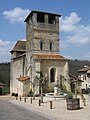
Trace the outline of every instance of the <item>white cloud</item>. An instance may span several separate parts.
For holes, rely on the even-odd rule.
[[[5,17],[5,18],[10,20],[10,22],[24,22],[24,21],[26,17],[29,13],[30,12],[29,9],[24,9],[17,7],[13,9],[14,10],[4,11],[3,14]]]
[[[0,51],[1,53],[0,54],[3,54],[3,52],[9,53],[11,48],[13,44],[13,42],[7,41],[0,39]]]
[[[76,26],[75,26],[79,21],[80,23],[81,18],[79,17],[78,17],[77,13],[73,12],[72,12],[69,17],[67,16],[66,16],[63,18],[62,16],[61,21],[61,31],[67,32],[72,31],[76,29]]]
[[[0,40],[0,47],[3,46],[9,45],[11,43],[9,41],[5,41],[1,39]]]
[[[66,33],[68,34],[64,37],[63,41],[64,39],[64,42],[70,45],[71,44],[75,46],[80,46],[90,43],[90,25],[85,26],[85,25],[80,24],[80,22],[81,18],[79,17],[77,13],[73,12],[72,12],[68,18],[68,16],[64,17],[62,17],[61,22],[61,29],[62,33]]]

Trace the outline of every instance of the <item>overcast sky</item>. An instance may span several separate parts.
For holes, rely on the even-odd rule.
[[[63,16],[60,19],[60,54],[70,59],[77,59],[86,60],[90,60],[90,13],[89,15],[90,9],[90,0],[0,0],[0,62],[10,62],[10,51],[13,47],[15,44],[17,40],[25,40],[26,38],[26,27],[24,21],[27,15],[33,10],[38,10],[46,12],[50,12],[60,14]]]

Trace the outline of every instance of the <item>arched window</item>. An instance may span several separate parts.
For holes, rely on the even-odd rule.
[[[52,50],[52,42],[50,42],[50,50]]]
[[[55,82],[55,77],[56,69],[55,68],[51,68],[50,73],[50,80],[51,84],[53,82]]]
[[[41,40],[40,45],[40,50],[42,50],[43,46],[43,42]]]

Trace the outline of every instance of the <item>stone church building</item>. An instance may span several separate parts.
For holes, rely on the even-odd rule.
[[[48,76],[48,82],[51,83],[57,83],[60,79],[61,74],[66,80],[65,85],[66,83],[66,88],[68,91],[70,87],[68,83],[69,78],[68,73],[68,60],[64,57],[60,55],[60,51],[59,49],[60,47],[59,42],[60,44],[59,33],[59,29],[60,22],[59,24],[59,19],[61,16],[62,15],[52,13],[37,11],[31,11],[31,12],[27,17],[25,20],[26,24],[26,41],[17,41],[14,47],[11,51],[11,63],[10,82],[10,89],[11,95],[14,91],[14,93],[18,93],[19,95],[23,95],[28,94],[28,93],[32,87],[31,82],[33,82],[37,73],[37,71],[42,72],[43,76]],[[39,93],[38,87],[36,90],[36,93]]]

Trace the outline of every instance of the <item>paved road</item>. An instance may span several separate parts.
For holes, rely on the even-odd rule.
[[[9,102],[7,101],[9,100],[0,100],[0,120],[50,120],[46,118],[44,118],[44,117],[32,112],[20,107],[13,104]]]

